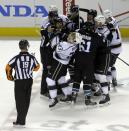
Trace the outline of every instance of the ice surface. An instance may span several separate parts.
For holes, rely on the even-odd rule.
[[[79,102],[74,106],[67,104],[58,104],[54,110],[50,110],[48,107],[49,101],[47,98],[40,98],[40,93],[39,95],[40,90],[41,68],[40,71],[34,74],[34,81],[32,93],[31,102],[27,118],[27,123],[26,128],[15,128],[12,126],[12,122],[15,121],[16,115],[15,103],[14,98],[14,93],[13,82],[7,81],[5,73],[5,66],[10,59],[19,52],[18,45],[18,40],[0,40],[0,131],[57,131],[129,131],[129,66],[128,66],[119,60],[117,60],[116,66],[117,68],[118,82],[124,84],[116,88],[118,92],[111,91],[110,96],[111,94],[111,104],[107,106],[103,107],[98,107],[91,109],[87,109],[84,104],[83,96],[82,91],[79,95]],[[40,61],[39,48],[40,42],[39,40],[35,41],[30,40],[30,47],[29,52],[34,53],[38,60]],[[126,40],[123,45],[123,51],[119,57],[123,59],[129,64],[129,44]],[[100,98],[96,98],[96,101],[99,101]]]

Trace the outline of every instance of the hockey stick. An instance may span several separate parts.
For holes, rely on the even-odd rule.
[[[117,57],[117,58],[127,65],[129,66],[129,63],[128,63],[119,57]],[[115,55],[111,53],[112,56],[116,56]]]
[[[104,14],[103,10],[100,4],[99,3],[98,1],[98,6],[100,11],[103,16]],[[126,12],[113,16],[114,17],[118,17],[122,15],[124,15],[128,13],[129,13],[129,11],[126,11]],[[129,18],[129,16],[127,17],[122,19],[116,22],[119,23]]]
[[[129,63],[125,62],[124,60],[119,57],[117,57],[117,58],[127,65],[129,66]]]
[[[127,17],[126,17],[118,21],[118,23],[119,23],[129,18],[129,16]]]
[[[121,13],[114,16],[112,17],[116,17],[115,18],[129,13],[129,11],[128,11]]]
[[[99,2],[98,1],[98,6],[100,11],[103,16],[104,14],[103,9],[102,8]]]
[[[82,11],[88,13],[90,11],[87,9],[83,8],[79,8],[79,11]]]
[[[79,19],[78,17],[79,20],[78,22],[79,26],[79,30],[80,28],[80,17],[79,8],[79,4],[78,6],[78,11]]]
[[[116,18],[117,17],[119,17],[129,13],[129,11],[125,11],[125,12],[112,16]],[[102,8],[99,2],[98,1],[98,6],[100,11],[103,16],[104,14],[103,9]]]

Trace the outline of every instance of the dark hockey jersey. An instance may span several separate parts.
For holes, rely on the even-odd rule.
[[[106,42],[104,38],[103,40],[103,37],[97,33],[93,33],[91,34],[86,34],[84,35],[83,33],[82,38],[83,36],[83,41],[80,45],[79,43],[79,49],[76,54],[76,61],[84,61],[90,64],[94,64],[94,62],[96,55],[101,54],[105,54],[110,53],[110,49],[107,42]]]

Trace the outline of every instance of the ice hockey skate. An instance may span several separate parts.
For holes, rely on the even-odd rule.
[[[69,103],[70,101],[70,104],[72,100],[72,96],[70,95],[68,95],[60,99],[60,102],[62,102],[65,103],[63,102]]]
[[[49,109],[50,108],[51,108],[55,106],[58,102],[57,98],[52,98],[54,99],[50,99]]]
[[[99,105],[102,106],[109,105],[110,103],[110,98],[109,94],[105,95],[104,93],[102,100],[99,101]]]
[[[112,79],[112,86],[115,87],[117,86],[117,80],[116,79]]]
[[[72,96],[71,104],[75,104],[77,99],[78,93],[74,92],[73,91]]]
[[[118,84],[117,85],[117,80],[116,79],[112,79],[112,85],[114,92],[117,92],[117,89],[116,88]]]
[[[87,99],[87,97],[85,97],[85,102],[86,108],[89,108],[87,109],[92,108],[98,107],[97,106],[97,102],[94,102],[90,100],[92,99]]]
[[[101,96],[102,95],[102,91],[98,83],[93,83],[92,87],[93,95],[94,96]]]

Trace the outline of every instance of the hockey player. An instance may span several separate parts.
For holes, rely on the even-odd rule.
[[[72,5],[70,9],[70,14],[68,14],[68,17],[70,21],[67,23],[67,29],[70,31],[75,31],[81,28],[84,24],[84,20],[83,19],[79,14],[79,6],[77,5]],[[70,76],[70,78],[69,83],[73,83],[74,69],[74,60],[75,62],[74,56],[73,56],[69,64],[68,69]]]
[[[105,10],[104,13],[104,15],[106,19],[107,26],[111,33],[111,34],[113,37],[110,43],[111,53],[111,58],[110,67],[108,71],[108,77],[110,79],[108,79],[110,83],[110,80],[112,80],[113,87],[117,86],[116,70],[115,65],[117,58],[121,52],[122,50],[122,43],[121,34],[119,28],[118,23],[114,17],[112,16],[112,12],[109,10]]]
[[[70,9],[70,14],[68,14],[68,16],[69,20],[73,23],[74,27],[73,29],[75,30],[80,28],[84,25],[84,21],[82,17],[79,15],[79,6],[77,5],[72,5]]]
[[[51,5],[49,11],[48,16],[45,18],[44,18],[41,28],[41,34],[42,38],[41,39],[40,52],[41,56],[41,60],[43,67],[42,77],[41,84],[41,89],[40,94],[46,96],[48,96],[48,90],[47,86],[46,79],[48,72],[48,71],[50,68],[51,63],[52,59],[52,50],[50,46],[50,41],[54,34],[56,29],[55,28],[55,21],[59,16],[63,21],[64,26],[65,24],[68,20],[66,16],[62,15],[60,15],[58,14],[58,10],[56,6],[55,5]]]
[[[41,60],[43,67],[42,76],[41,83],[41,87],[40,94],[46,96],[48,96],[48,90],[47,86],[46,79],[48,72],[49,69],[51,64],[52,53],[50,52],[52,52],[49,44],[50,44],[49,42],[51,38],[50,38],[52,34],[54,29],[53,28],[52,29],[53,25],[54,18],[55,20],[58,15],[57,8],[55,6],[51,6],[48,14],[48,17],[44,18],[44,20],[42,24],[40,32],[41,32],[41,38],[42,36],[41,40],[40,51]]]
[[[33,81],[33,71],[37,71],[38,70],[40,66],[38,62],[35,57],[28,53],[29,42],[26,40],[20,40],[19,43],[19,47],[21,51],[21,52],[10,60],[6,66],[6,71],[7,79],[13,81],[14,81],[14,88],[15,98],[17,114],[17,118],[15,122],[13,122],[13,125],[16,126],[24,126],[26,123],[26,118],[30,103],[31,92]],[[13,70],[15,71],[14,76],[13,75]]]
[[[95,16],[96,25],[97,29],[96,27],[96,32],[100,34],[103,38],[105,46],[105,49],[101,50],[101,47],[98,51],[96,55],[95,64],[95,77],[97,81],[99,81],[102,92],[102,93],[104,97],[99,103],[100,104],[104,104],[110,101],[109,92],[108,88],[109,88],[108,82],[106,76],[107,76],[107,72],[109,67],[110,60],[110,56],[109,43],[112,39],[112,36],[110,39],[109,35],[110,37],[110,32],[106,25],[105,24],[106,21],[104,16],[100,15],[96,17]]]
[[[106,24],[106,20],[104,16],[103,15],[99,15],[95,17],[95,24],[96,30],[94,30],[98,33],[99,33],[106,39],[108,35],[110,32],[111,31],[107,28]]]
[[[91,88],[93,82],[94,74],[94,64],[96,56],[96,55],[101,48],[102,53],[105,49],[107,46],[108,45],[104,44],[103,38],[101,36],[94,32],[94,24],[91,22],[85,22],[85,26],[79,31],[83,36],[83,41],[79,46],[79,50],[76,55],[75,58],[75,71],[74,82],[72,91],[73,93],[72,97],[74,104],[76,101],[77,95],[79,91],[80,87],[80,84],[82,80],[83,82],[83,87],[85,98],[85,103],[87,106],[91,105],[95,105],[98,103],[91,101],[91,97],[92,93]]]
[[[48,75],[47,79],[46,79],[49,90],[50,98],[50,102],[49,106],[50,108],[54,106],[58,103],[57,95],[57,91],[56,82],[58,82],[58,83],[61,87],[63,92],[67,98],[71,95],[71,92],[69,88],[65,79],[65,78],[67,71],[67,67],[70,60],[72,56],[75,52],[77,48],[77,44],[80,42],[80,38],[79,33],[71,32],[73,33],[70,33],[67,39],[67,42],[63,41],[65,42],[59,42],[56,47],[55,51],[53,53],[53,59],[50,71],[48,74]]]

